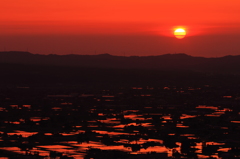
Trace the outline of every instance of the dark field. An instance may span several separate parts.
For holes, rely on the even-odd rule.
[[[240,91],[239,76],[235,74],[218,74],[202,72],[165,70],[115,69],[90,69],[70,67],[48,67],[2,64],[0,71],[1,75],[0,106],[0,158],[46,158],[102,159],[128,159],[154,158],[158,159],[171,158],[185,158],[189,159],[204,158],[221,158],[225,159],[240,158]]]

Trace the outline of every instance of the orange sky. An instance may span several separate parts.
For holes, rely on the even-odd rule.
[[[54,42],[55,35],[57,41],[63,45],[65,40],[60,40],[69,37],[76,40],[76,36],[82,36],[77,38],[79,43],[87,36],[92,38],[96,36],[93,41],[88,42],[92,44],[93,49],[82,48],[86,54],[91,52],[96,49],[100,53],[111,51],[110,54],[118,54],[116,50],[123,46],[124,41],[121,40],[122,35],[131,39],[134,35],[136,39],[140,37],[146,40],[146,47],[144,55],[153,54],[161,54],[174,52],[173,50],[163,49],[164,52],[159,52],[162,50],[155,46],[155,53],[147,53],[148,48],[153,46],[147,42],[153,37],[159,37],[159,47],[165,48],[160,43],[161,41],[166,46],[164,38],[174,38],[173,33],[173,29],[177,26],[184,26],[187,30],[187,34],[186,38],[180,40],[190,41],[188,42],[180,42],[173,39],[166,45],[172,45],[169,48],[176,46],[175,52],[182,52],[184,47],[192,47],[197,44],[186,45],[185,43],[191,43],[195,41],[204,41],[203,38],[210,39],[214,36],[222,35],[223,39],[227,39],[231,34],[236,41],[240,35],[240,4],[240,0],[234,0],[229,1],[221,0],[199,0],[195,1],[191,0],[170,0],[168,1],[156,0],[88,0],[88,1],[74,0],[69,1],[65,0],[1,0],[0,5],[0,43],[0,47],[6,47],[10,50],[22,49],[28,47],[31,52],[39,53],[43,52],[48,54],[50,51],[39,49],[43,47],[39,43],[42,39],[51,37]],[[107,38],[106,41],[110,41],[113,36],[115,37],[115,43],[116,49],[114,53],[114,49],[98,49],[97,46],[101,46],[101,41],[97,40]],[[29,39],[33,43],[31,46],[26,46],[18,47],[17,40],[21,35],[27,44]],[[137,55],[137,49],[132,46],[129,46],[119,52],[126,51],[128,55]],[[64,44],[68,45],[71,44],[71,48],[76,53],[81,50],[77,48],[73,41]],[[58,51],[54,53],[64,54],[69,51],[69,48],[65,47],[63,52]],[[52,46],[48,44],[48,50],[56,50],[53,42]],[[185,52],[197,56],[196,52]],[[234,54],[239,54],[237,47]],[[193,38],[192,42],[187,39],[191,37]],[[224,46],[224,40],[220,43]],[[131,50],[135,50],[135,53],[131,53]],[[118,41],[116,36],[120,36]],[[144,45],[144,40],[140,43]],[[207,46],[202,46],[205,50]]]

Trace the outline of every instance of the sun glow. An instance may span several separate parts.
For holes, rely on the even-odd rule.
[[[183,28],[176,28],[174,32],[175,37],[179,39],[181,39],[185,37],[186,33],[185,29]]]

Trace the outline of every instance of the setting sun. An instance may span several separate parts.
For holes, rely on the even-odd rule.
[[[186,0],[182,1],[176,0],[167,1],[151,0],[115,0],[117,1],[109,0],[95,0],[85,1],[73,0],[69,1],[63,0],[24,0],[24,2],[19,0],[1,0],[0,11],[0,22],[0,51],[9,50],[18,50],[27,51],[38,54],[87,54],[87,55],[108,53],[119,56],[123,55],[132,56],[141,56],[156,55],[177,52],[182,52],[191,55],[212,57],[233,54],[239,54],[240,24],[240,0],[231,0],[231,2],[215,0],[204,0],[198,1]]]
[[[174,34],[176,38],[181,39],[185,37],[186,33],[185,29],[181,28],[177,28],[176,30],[175,28]]]

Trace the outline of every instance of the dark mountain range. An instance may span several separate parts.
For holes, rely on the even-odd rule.
[[[225,83],[230,83],[235,86],[238,85],[240,78],[240,56],[228,56],[217,58],[194,57],[184,54],[168,54],[156,56],[148,56],[144,57],[134,56],[129,57],[113,56],[108,54],[94,55],[43,55],[33,54],[26,52],[0,52],[0,86],[5,86],[14,85],[21,86],[38,85],[36,86],[50,85],[58,87],[65,85],[77,85],[93,87],[94,86],[107,86],[132,85],[137,86],[148,85],[162,85],[170,83],[176,85],[177,83],[196,84],[196,83],[207,84],[211,83],[213,84],[222,85]]]
[[[184,70],[205,71],[228,72],[236,72],[240,71],[240,56],[229,56],[214,58],[195,57],[184,54],[168,54],[156,56],[132,56],[128,57],[122,56],[115,56],[107,54],[93,55],[76,55],[72,54],[68,55],[53,55],[55,54],[48,55],[32,54],[28,52],[23,52],[12,51],[8,52],[0,52],[0,63],[17,64],[35,65],[60,66],[73,66],[93,68],[105,68],[138,69],[157,69]]]

